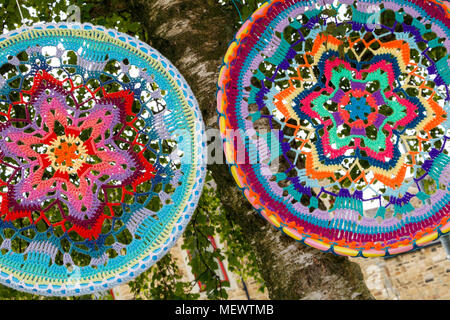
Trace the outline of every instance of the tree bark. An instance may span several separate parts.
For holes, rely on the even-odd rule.
[[[255,212],[236,186],[226,164],[215,164],[209,166],[218,187],[222,203],[234,214],[234,222],[240,225],[246,234],[247,239],[253,246],[258,258],[263,277],[271,299],[371,299],[372,295],[365,285],[360,267],[346,258],[320,252],[299,243],[275,229]],[[235,24],[238,16],[236,12],[219,5],[217,0],[132,0],[131,4],[134,17],[139,20],[149,36],[149,44],[155,48],[172,61],[189,83],[199,103],[206,125],[217,128],[216,97],[218,73],[229,43],[236,32]]]

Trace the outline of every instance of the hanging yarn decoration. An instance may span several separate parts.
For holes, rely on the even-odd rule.
[[[105,290],[133,279],[161,258],[181,235],[195,208],[204,182],[206,158],[203,121],[196,100],[186,82],[173,65],[157,51],[137,39],[119,32],[88,24],[61,24],[40,24],[7,33],[0,37],[0,283],[19,290],[43,295],[62,296],[89,294]]]
[[[410,251],[433,241],[450,230],[450,159],[449,155],[450,65],[450,22],[448,9],[441,0],[330,1],[275,0],[266,2],[243,25],[230,45],[220,72],[218,99],[219,124],[227,162],[239,187],[258,212],[273,225],[298,241],[323,251],[340,255],[370,257],[393,255]]]

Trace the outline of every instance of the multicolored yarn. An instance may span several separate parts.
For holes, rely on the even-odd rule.
[[[339,1],[273,0],[266,3],[245,22],[230,46],[220,73],[218,97],[219,124],[231,173],[247,198],[263,217],[295,239],[323,251],[343,255],[369,257],[394,255],[416,249],[450,231],[450,159],[449,155],[450,63],[450,21],[447,9],[441,1],[397,0],[343,0]]]
[[[103,291],[132,279],[147,269],[165,254],[182,233],[194,210],[204,183],[206,157],[203,122],[197,103],[189,87],[173,65],[158,52],[139,40],[121,33],[88,24],[61,24],[37,25],[10,32],[0,36],[0,283],[27,292],[45,295],[79,295]]]

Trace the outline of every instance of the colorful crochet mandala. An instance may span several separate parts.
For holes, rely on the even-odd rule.
[[[173,65],[154,49],[131,36],[87,24],[44,24],[10,32],[0,37],[0,283],[24,291],[46,295],[79,295],[102,291],[130,280],[144,271],[164,255],[182,233],[194,210],[204,183],[205,163],[204,127],[197,103],[189,87]]]
[[[416,249],[450,231],[450,142],[448,113],[450,109],[450,58],[450,22],[448,9],[439,1],[408,0],[358,1],[349,0],[333,1],[274,0],[266,3],[245,22],[230,46],[224,60],[219,80],[218,103],[219,122],[227,161],[238,186],[262,216],[294,239],[323,251],[341,255],[369,257],[394,255]]]

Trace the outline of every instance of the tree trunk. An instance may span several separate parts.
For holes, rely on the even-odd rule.
[[[234,214],[235,223],[239,224],[246,234],[247,239],[253,246],[258,257],[260,268],[271,299],[368,299],[372,297],[364,282],[362,273],[358,265],[345,258],[323,253],[299,243],[275,229],[255,212],[236,186],[225,164],[214,164],[209,167],[218,186],[222,203]],[[149,44],[171,60],[184,76],[194,92],[201,108],[206,125],[217,128],[216,97],[218,73],[228,45],[236,31],[235,25],[238,16],[237,12],[219,5],[217,0],[132,0],[131,4],[135,19],[139,20],[149,37]]]

